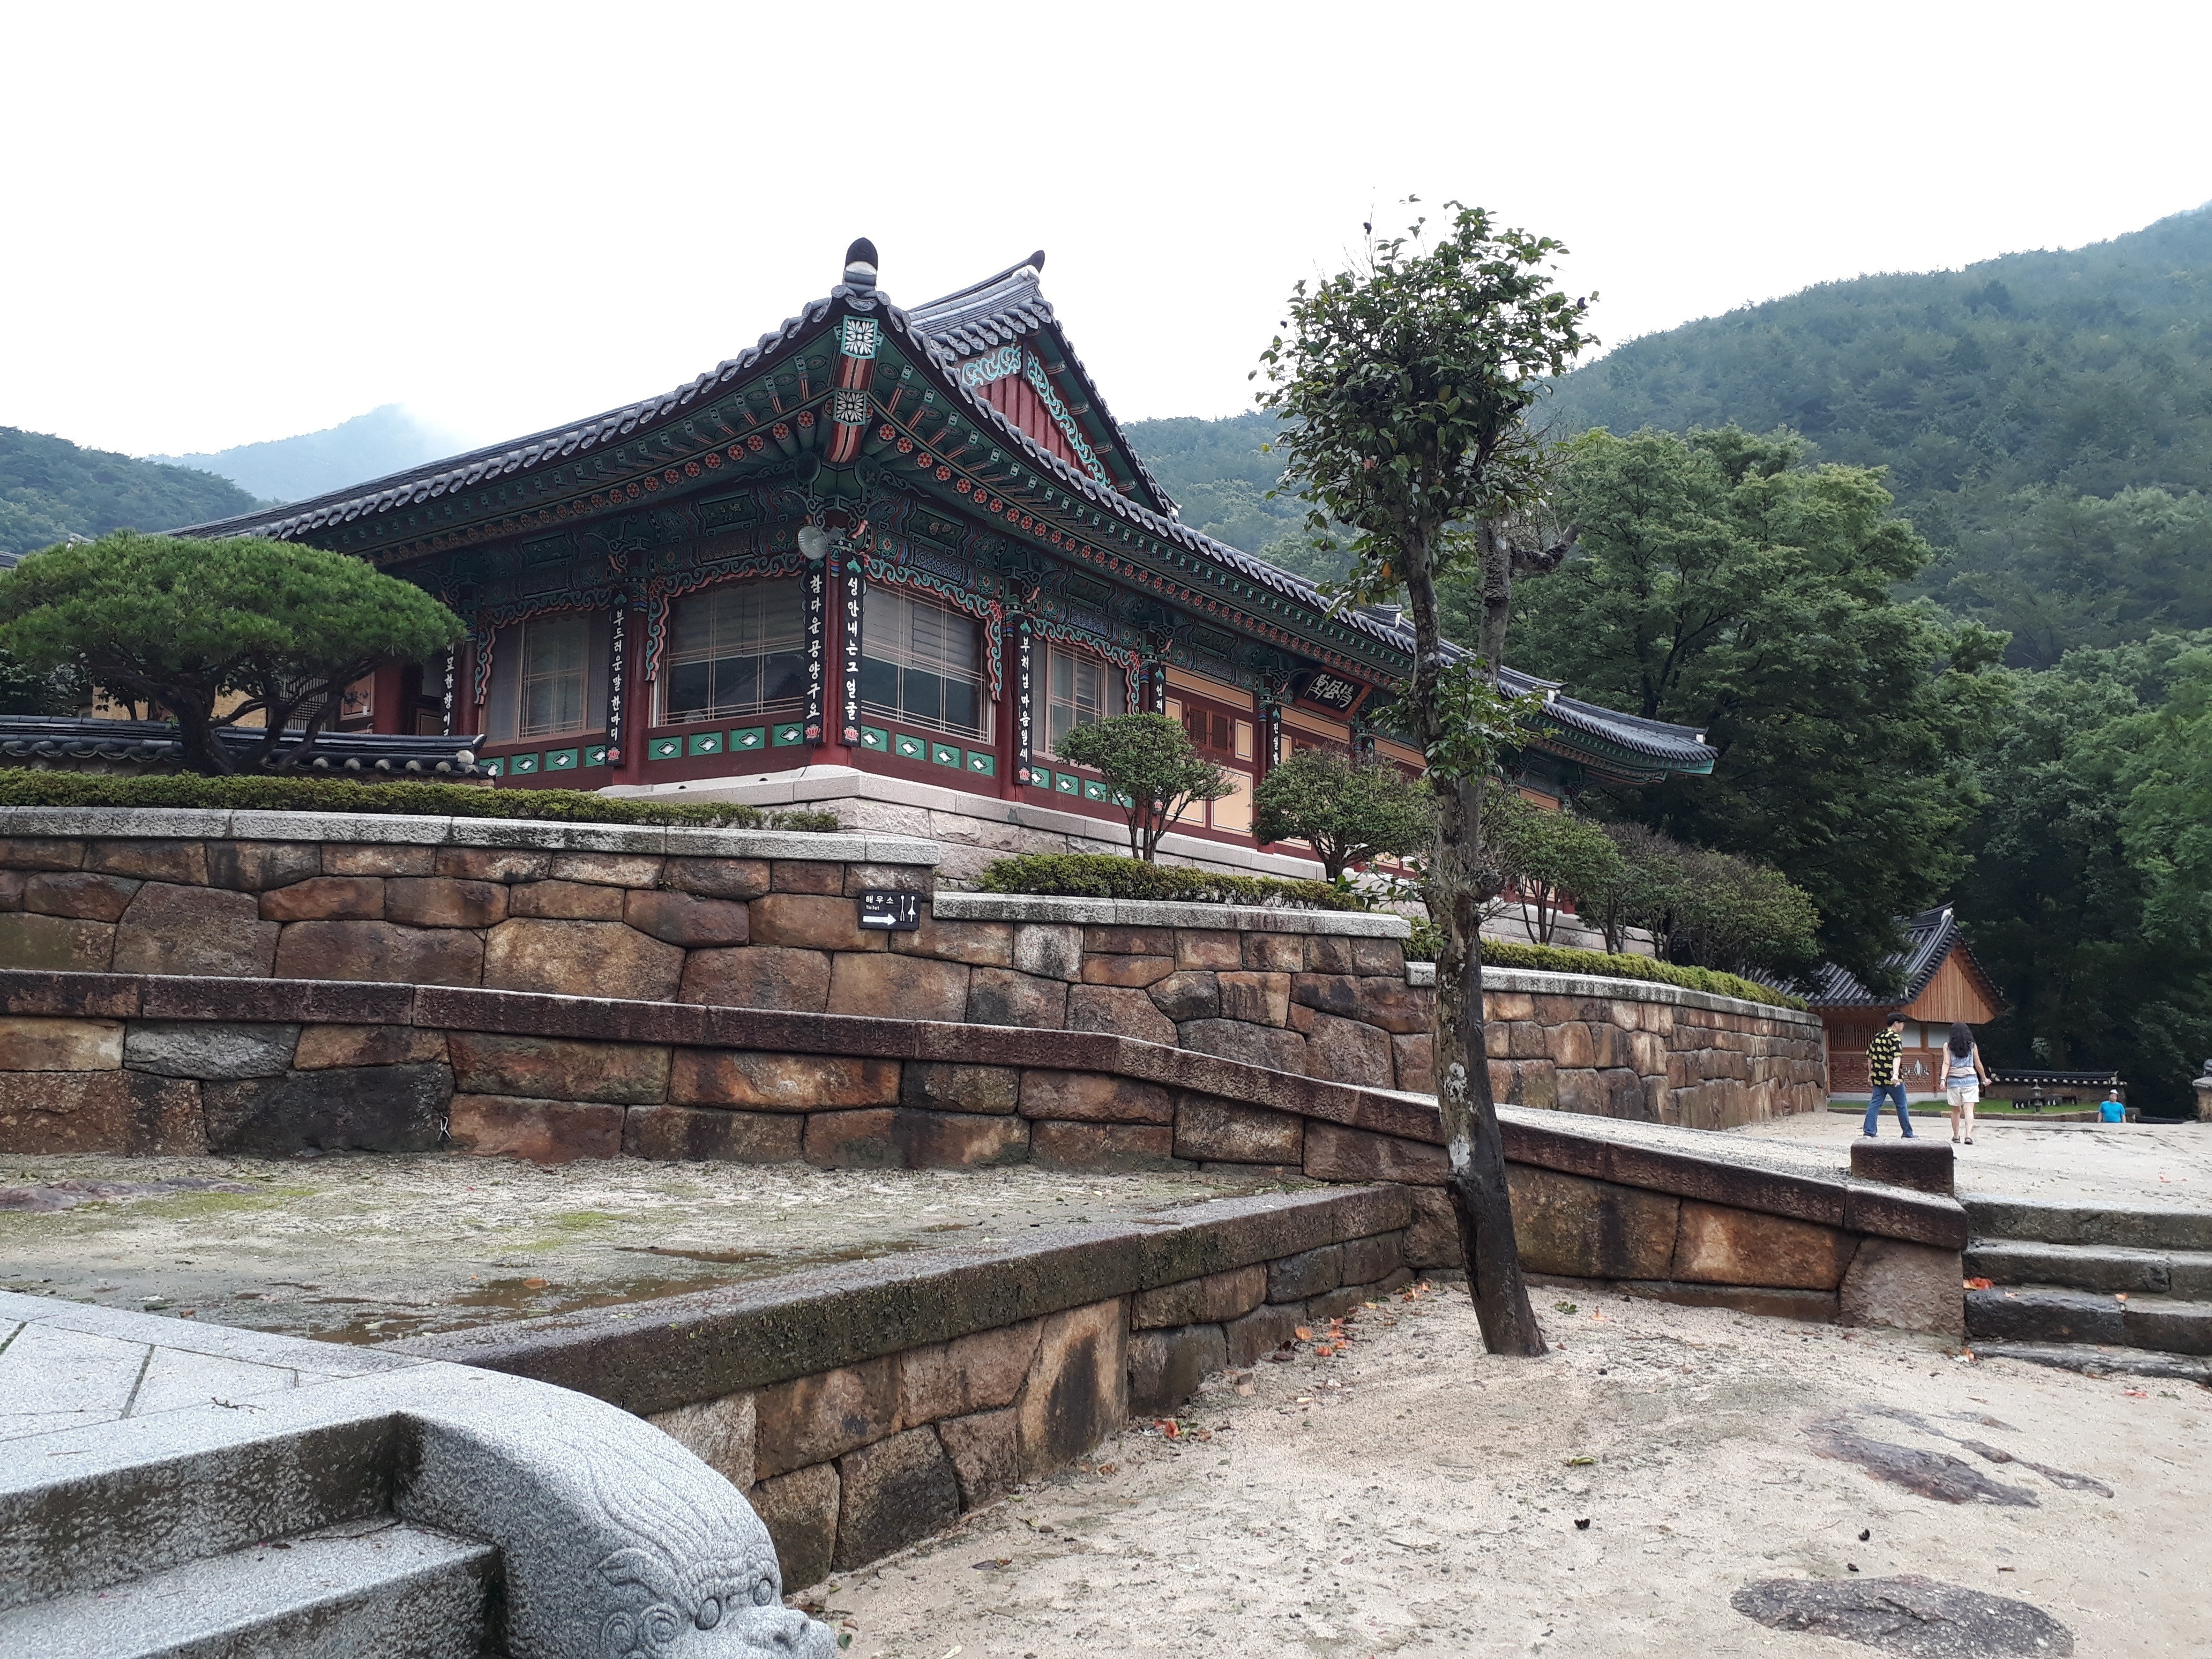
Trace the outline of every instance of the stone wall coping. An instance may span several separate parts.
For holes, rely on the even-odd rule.
[[[948,1062],[1113,1075],[1264,1107],[1432,1149],[1443,1144],[1439,1114],[1431,1097],[1323,1080],[1109,1034],[386,983],[92,974],[0,969],[0,1015],[232,1022],[381,1024],[574,1039]],[[1952,1249],[1964,1248],[1966,1215],[1955,1200],[1860,1180],[1740,1136],[1561,1112],[1500,1107],[1508,1155],[1512,1160],[1629,1186]]]
[[[941,857],[937,842],[912,837],[646,825],[617,825],[446,817],[157,808],[0,807],[0,836],[55,838],[188,839],[446,846],[934,866]]]
[[[1639,1001],[1696,1008],[1705,1011],[1791,1021],[1816,1034],[1821,1028],[1818,1017],[1806,1011],[1714,994],[1654,981],[1486,966],[1483,977],[1486,989],[1559,996]],[[1433,988],[1437,978],[1434,963],[1407,963],[1407,983],[1415,988]]]
[[[1018,1244],[962,1246],[804,1272],[642,1303],[605,1307],[405,1340],[378,1352],[453,1362],[557,1384],[647,1415],[1098,1302],[1410,1226],[1414,1204],[1404,1187],[1372,1186],[1205,1201],[1149,1218],[1042,1231]]]
[[[1406,917],[1382,913],[1327,911],[1272,907],[950,891],[937,893],[932,903],[939,920],[1053,923],[1099,926],[1162,927],[1396,939],[1409,938],[1412,926]]]

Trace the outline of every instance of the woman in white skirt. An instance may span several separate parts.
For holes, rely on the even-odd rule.
[[[1974,1111],[1988,1075],[1980,1057],[1978,1045],[1967,1024],[1954,1022],[1945,1048],[1947,1096],[1950,1110],[1953,1144],[1960,1142],[1962,1115],[1966,1144],[1973,1145]]]

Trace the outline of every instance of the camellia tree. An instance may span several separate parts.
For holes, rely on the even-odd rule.
[[[463,623],[433,597],[343,553],[251,537],[203,541],[125,532],[31,555],[0,576],[0,647],[32,672],[70,671],[112,696],[158,708],[176,722],[187,769],[215,775],[295,769],[310,757],[318,735],[338,714],[346,687],[382,666],[428,659],[465,634]],[[225,728],[258,729],[254,742],[233,749],[217,736]]]
[[[1152,862],[1159,840],[1175,819],[1193,803],[1214,799],[1230,793],[1233,786],[1222,769],[1198,755],[1182,726],[1164,714],[1148,713],[1115,716],[1074,726],[1060,740],[1057,753],[1070,763],[1096,769],[1126,813],[1132,856]]]
[[[1621,878],[1623,858],[1603,828],[1566,811],[1540,808],[1510,789],[1501,789],[1488,805],[1485,839],[1495,868],[1518,903],[1533,941],[1541,945],[1553,945],[1561,915],[1571,908],[1588,917],[1587,905]]]
[[[1436,813],[1432,793],[1381,759],[1357,760],[1323,748],[1304,749],[1270,770],[1254,790],[1255,833],[1261,842],[1301,840],[1311,846],[1332,883],[1340,879],[1347,866],[1382,857],[1401,857],[1427,848],[1435,834]]]
[[[1413,678],[1402,702],[1428,760],[1440,828],[1428,875],[1428,904],[1443,937],[1436,969],[1435,1060],[1440,1111],[1452,1169],[1448,1180],[1486,1345],[1491,1352],[1531,1355],[1546,1352],[1520,1265],[1486,1056],[1479,934],[1483,905],[1483,799],[1498,752],[1530,710],[1500,690],[1499,674],[1516,570],[1554,568],[1567,549],[1518,546],[1511,528],[1534,517],[1546,485],[1546,453],[1524,416],[1547,386],[1591,339],[1583,331],[1583,304],[1557,291],[1547,268],[1562,247],[1552,240],[1495,226],[1487,212],[1455,204],[1446,234],[1429,246],[1418,222],[1409,235],[1371,243],[1362,266],[1292,290],[1286,330],[1261,356],[1268,384],[1258,400],[1284,422],[1277,442],[1318,535],[1348,526],[1352,568],[1342,591],[1352,603],[1406,599],[1416,635]],[[1440,631],[1438,580],[1472,568],[1482,591],[1480,649],[1473,659],[1454,658]]]

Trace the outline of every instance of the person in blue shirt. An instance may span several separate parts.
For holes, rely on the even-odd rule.
[[[2100,1121],[2106,1123],[2123,1123],[2126,1121],[2124,1103],[2120,1099],[2117,1087],[2109,1091],[2106,1098],[2100,1104]]]

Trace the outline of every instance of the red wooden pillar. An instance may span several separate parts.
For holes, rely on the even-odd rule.
[[[371,722],[368,729],[379,734],[399,734],[412,731],[411,709],[405,705],[405,666],[395,664],[375,670],[371,678]]]
[[[820,693],[822,716],[820,740],[807,755],[807,763],[838,766],[853,764],[853,750],[845,741],[846,714],[844,694],[847,639],[846,612],[849,586],[860,580],[860,549],[853,546],[840,557],[825,561],[822,603],[823,621],[823,682]]]
[[[625,614],[624,706],[620,760],[611,764],[608,782],[640,786],[645,781],[646,732],[651,722],[653,685],[646,679],[647,612],[641,605],[629,605]]]

